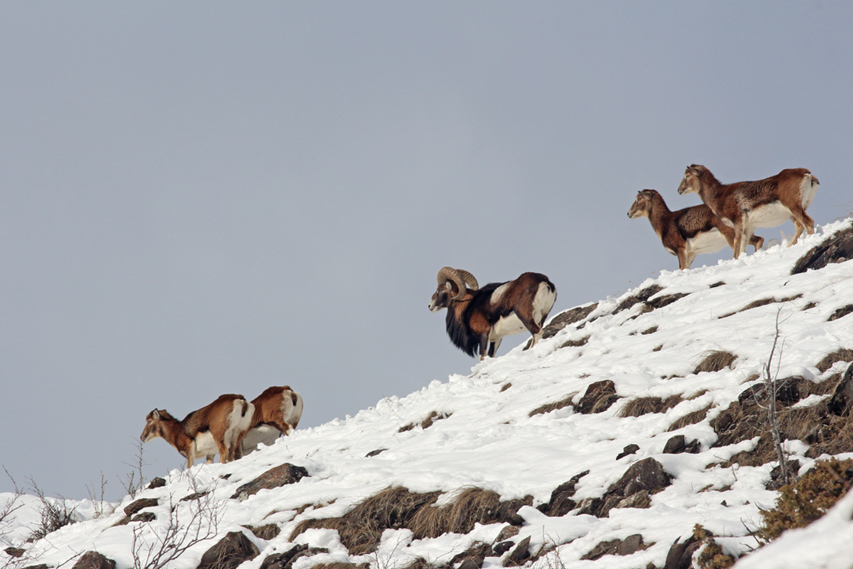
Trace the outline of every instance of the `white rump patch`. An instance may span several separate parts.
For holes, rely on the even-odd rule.
[[[816,181],[813,184],[814,178],[812,175],[808,175],[804,179],[800,187],[800,198],[803,209],[807,209],[810,206],[817,192],[819,185]]]

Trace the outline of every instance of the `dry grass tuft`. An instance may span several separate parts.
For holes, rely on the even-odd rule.
[[[701,361],[692,372],[694,374],[705,372],[719,372],[727,367],[733,369],[733,364],[737,357],[735,354],[722,350],[716,350],[708,353]]]
[[[314,519],[304,520],[298,524],[289,537],[289,542],[306,530],[314,528],[332,529],[338,531],[342,542],[352,555],[362,555],[374,552],[385,529],[397,529],[406,527],[418,510],[435,502],[440,493],[434,492],[421,494],[413,493],[402,487],[391,487],[357,504],[350,512],[339,518]]]
[[[668,428],[668,432],[674,431],[690,425],[696,424],[705,419],[709,410],[711,409],[712,405],[710,404],[705,407],[696,411],[687,414],[678,419]]]
[[[516,514],[521,505],[532,505],[532,498],[502,502],[499,495],[492,491],[479,488],[468,488],[461,492],[452,503],[441,507],[432,505],[421,508],[413,517],[408,527],[413,531],[415,539],[435,538],[449,532],[463,534],[471,533],[476,523],[485,524],[501,522],[508,522],[518,525],[523,521]]]
[[[663,287],[656,285],[652,285],[644,289],[643,289],[636,294],[626,298],[620,303],[614,311],[613,315],[628,309],[640,302],[645,302],[653,296],[663,290]]]
[[[665,399],[658,397],[642,397],[629,400],[621,410],[619,414],[620,417],[637,417],[651,413],[663,413],[679,404],[683,399],[680,395],[676,394]]]
[[[744,307],[736,311],[720,316],[720,319],[729,317],[742,312],[770,304],[789,302],[802,297],[802,294],[798,294],[790,297],[786,297],[778,300],[774,297],[753,301]]]
[[[588,340],[589,340],[590,336],[586,336],[576,340],[569,340],[563,343],[559,348],[574,347],[581,347],[587,344]]]
[[[420,426],[422,429],[426,429],[433,425],[436,421],[450,417],[452,413],[432,411],[426,418],[419,423],[410,423],[401,427],[397,432],[401,433],[413,430],[416,426]]]
[[[568,395],[559,401],[543,405],[529,412],[529,418],[539,414],[544,414],[573,405],[572,401],[577,396],[578,392],[575,392]]]
[[[853,349],[840,349],[825,356],[816,366],[822,373],[826,371],[839,361],[849,362],[853,361]]]

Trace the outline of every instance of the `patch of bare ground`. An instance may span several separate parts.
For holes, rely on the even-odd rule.
[[[637,417],[651,413],[663,413],[674,407],[684,400],[681,395],[678,394],[667,397],[666,399],[659,397],[641,397],[632,399],[627,402],[619,412],[619,417]]]
[[[419,425],[422,429],[426,429],[433,425],[435,421],[448,418],[453,413],[432,411],[426,418],[419,423],[410,423],[401,427],[398,431],[400,433],[412,430]]]
[[[734,362],[737,358],[736,355],[724,350],[716,350],[707,353],[703,359],[698,364],[692,372],[693,375],[704,372],[718,372],[726,368],[734,369]]]
[[[729,317],[742,312],[770,304],[789,302],[801,298],[803,294],[798,294],[793,296],[777,299],[773,297],[757,300],[752,302],[740,309],[723,315],[719,317],[720,319]]]
[[[847,362],[853,361],[853,349],[842,348],[828,354],[817,363],[816,366],[821,373],[825,372],[835,364],[840,361]]]

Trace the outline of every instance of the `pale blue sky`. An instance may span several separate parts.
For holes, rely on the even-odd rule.
[[[426,310],[438,269],[445,265],[468,269],[483,283],[509,280],[528,270],[546,273],[559,288],[555,312],[624,291],[678,264],[663,248],[645,220],[628,220],[626,213],[638,189],[657,188],[673,210],[699,203],[697,197],[676,194],[686,164],[703,163],[725,182],[766,177],[786,167],[808,167],[822,183],[809,213],[821,224],[852,213],[853,193],[846,178],[853,158],[853,4],[846,2],[487,2],[452,3],[370,2],[1,3],[0,12],[0,374],[3,380],[0,461],[20,483],[30,476],[48,493],[80,498],[103,471],[111,498],[117,498],[147,412],[156,406],[181,416],[231,391],[253,398],[269,385],[289,384],[304,395],[306,428],[372,405],[384,396],[403,395],[452,373],[467,374],[474,363],[449,343],[442,317]],[[159,440],[145,446],[148,478],[182,465],[178,453]],[[697,258],[694,268],[730,256],[725,252]],[[506,338],[502,354],[526,338]],[[778,239],[779,228],[759,232]]]

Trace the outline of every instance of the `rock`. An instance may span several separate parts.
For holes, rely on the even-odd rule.
[[[853,258],[853,227],[848,227],[813,248],[796,262],[791,272],[792,275],[802,273],[810,269],[815,270],[821,269],[832,263],[843,262],[849,259]]]
[[[631,508],[646,509],[651,507],[651,498],[649,492],[646,490],[641,490],[619,501],[615,507],[618,508]]]
[[[380,448],[369,452],[364,456],[368,458],[370,457],[374,457],[388,450],[384,448]]]
[[[504,566],[519,566],[523,565],[525,561],[529,559],[531,556],[529,549],[531,538],[529,535],[519,543],[504,562]]]
[[[197,492],[187,495],[180,499],[181,502],[197,501],[206,496],[211,492],[207,491],[200,491],[202,492]]]
[[[576,502],[571,499],[575,492],[577,482],[591,471],[588,470],[576,475],[566,482],[557,487],[552,493],[549,502],[538,507],[539,511],[551,517],[562,517],[576,507]]]
[[[165,479],[158,477],[154,477],[146,488],[151,489],[155,489],[165,487],[166,483]]]
[[[503,542],[508,540],[518,534],[520,530],[517,526],[508,525],[501,529],[501,530],[494,542]]]
[[[157,506],[159,503],[158,499],[152,498],[146,499],[140,499],[133,502],[124,508],[124,512],[127,516],[131,517],[143,509],[151,507]]]
[[[853,363],[847,369],[844,375],[837,385],[832,396],[829,401],[827,408],[831,414],[839,416],[845,416],[850,415],[853,404]]]
[[[665,471],[660,463],[652,458],[646,458],[631,465],[621,478],[608,489],[602,498],[588,499],[581,502],[580,513],[586,513],[600,517],[608,517],[610,509],[619,507],[624,503],[633,505],[628,507],[645,507],[645,499],[641,492],[645,491],[647,497],[667,487],[671,482],[671,476]],[[634,499],[625,502],[626,497]]]
[[[574,308],[565,311],[555,316],[547,326],[543,330],[542,335],[542,339],[550,338],[569,325],[584,319],[598,307],[598,303],[594,303],[589,305]]]
[[[615,383],[611,380],[603,380],[589,385],[584,395],[576,406],[575,411],[582,414],[591,414],[600,413],[608,409],[618,398],[616,394]]]
[[[129,520],[132,522],[150,522],[156,520],[156,514],[152,512],[143,512],[134,516]]]
[[[698,440],[694,440],[689,443],[686,443],[685,435],[676,435],[669,439],[666,444],[663,451],[664,454],[670,454],[689,453],[694,454],[699,452],[700,448],[700,444]]]
[[[284,463],[267,471],[251,482],[239,487],[237,491],[231,498],[234,499],[244,500],[263,489],[272,489],[297,482],[309,474],[305,468],[293,465],[288,463]]]
[[[21,558],[26,553],[26,549],[12,547],[8,547],[4,549],[5,553],[11,557],[16,558]]]
[[[203,555],[197,569],[234,569],[244,562],[255,558],[259,553],[258,548],[241,532],[230,532],[215,545],[206,551]]]
[[[94,551],[88,551],[81,556],[74,565],[72,569],[115,569],[116,563],[114,560],[106,558],[104,555]]]
[[[580,559],[585,560],[596,560],[606,555],[616,555],[625,556],[630,555],[638,551],[644,547],[642,535],[638,534],[634,534],[622,540],[618,539],[599,543],[589,552]]]
[[[633,464],[617,482],[608,490],[607,494],[617,493],[624,497],[629,496],[641,490],[645,490],[652,494],[665,488],[671,484],[671,477],[659,462],[653,458],[647,458]]]
[[[509,540],[505,541],[501,541],[497,543],[493,546],[493,551],[496,556],[501,556],[512,548],[515,543]]]
[[[307,557],[321,553],[328,553],[328,549],[322,548],[310,548],[308,545],[300,544],[283,553],[278,553],[267,556],[261,564],[260,569],[290,569],[295,561],[302,557]]]
[[[643,538],[641,534],[632,534],[624,539],[618,548],[617,555],[624,556],[630,555],[644,548]]]
[[[244,526],[248,529],[257,537],[266,541],[273,539],[279,535],[282,529],[276,524],[268,524],[260,527],[248,526]]]
[[[668,552],[663,569],[692,569],[693,565],[692,558],[693,554],[702,546],[703,541],[692,535],[683,542],[675,541]]]
[[[629,444],[623,448],[623,451],[617,455],[616,460],[618,460],[626,456],[632,455],[636,453],[640,449],[639,445],[635,444]]]

